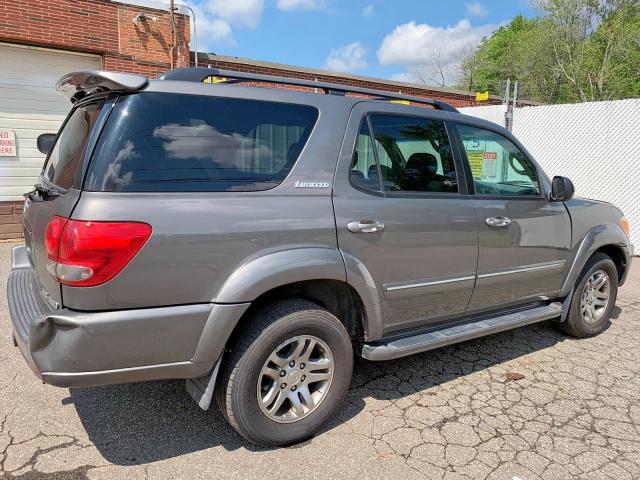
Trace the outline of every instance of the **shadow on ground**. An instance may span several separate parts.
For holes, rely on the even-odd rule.
[[[229,426],[215,407],[208,411],[200,410],[186,392],[183,381],[159,381],[143,383],[70,390],[70,396],[64,402],[73,404],[92,442],[107,461],[121,465],[145,464],[218,446],[231,450],[242,448],[254,451],[259,449],[240,438]],[[327,431],[357,415],[365,406],[364,399],[370,397],[382,400],[393,400],[418,392],[424,393],[452,380],[507,362],[532,352],[548,348],[569,338],[555,330],[549,322],[538,324],[389,362],[375,363],[357,359],[350,394],[335,418],[323,431]],[[616,318],[620,315],[621,309],[617,306],[612,316]]]

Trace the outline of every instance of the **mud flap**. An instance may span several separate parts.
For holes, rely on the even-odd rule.
[[[572,300],[574,292],[574,289],[572,288],[569,294],[563,299],[561,309],[561,313],[560,317],[559,322],[564,322],[566,319],[568,315]]]
[[[186,390],[202,410],[209,410],[213,396],[216,381],[221,361],[221,357],[216,363],[209,375],[192,379],[186,379]]]

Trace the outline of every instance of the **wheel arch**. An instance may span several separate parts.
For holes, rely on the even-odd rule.
[[[610,257],[613,261],[616,266],[616,269],[618,273],[618,278],[619,284],[625,277],[628,266],[624,251],[620,246],[613,244],[608,244],[600,247],[593,252],[595,253],[603,253]]]
[[[576,248],[571,265],[567,274],[561,290],[560,297],[566,297],[571,293],[580,274],[589,259],[597,252],[601,252],[610,256],[616,265],[619,277],[619,284],[622,285],[627,275],[631,259],[631,254],[627,237],[618,225],[610,224],[606,224],[597,226],[588,231]]]
[[[261,256],[245,263],[229,277],[212,300],[212,311],[196,348],[192,361],[215,363],[240,327],[257,309],[270,302],[286,298],[303,298],[314,302],[332,313],[343,322],[352,338],[370,340],[373,334],[380,335],[382,328],[379,301],[373,280],[364,266],[351,257],[346,257],[337,249],[317,247],[305,247],[278,251]]]

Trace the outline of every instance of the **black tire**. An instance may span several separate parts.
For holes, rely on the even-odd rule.
[[[284,446],[307,439],[333,417],[349,389],[353,367],[353,352],[350,338],[343,324],[333,315],[314,303],[304,300],[286,300],[273,303],[257,311],[235,338],[236,342],[222,366],[220,379],[216,388],[216,398],[219,408],[232,427],[247,440],[255,444],[269,447]],[[278,346],[290,339],[302,335],[312,335],[323,341],[332,353],[334,363],[333,376],[325,397],[311,413],[292,423],[278,423],[264,414],[258,403],[257,386],[261,370],[267,359]]]
[[[602,332],[607,327],[617,297],[618,283],[618,274],[616,266],[612,259],[608,255],[601,253],[596,253],[588,260],[579,277],[574,291],[567,319],[563,322],[555,324],[559,330],[568,335],[579,338],[583,338],[593,336]],[[609,278],[609,295],[608,302],[601,316],[593,324],[586,321],[581,312],[581,299],[587,283],[590,277],[599,270],[606,272]]]

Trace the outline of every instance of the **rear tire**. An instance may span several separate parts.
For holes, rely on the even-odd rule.
[[[236,337],[237,342],[222,367],[220,380],[216,389],[216,397],[219,408],[232,427],[247,440],[258,445],[271,447],[288,445],[309,438],[333,416],[349,389],[353,367],[353,352],[350,338],[344,326],[335,316],[312,302],[304,300],[287,300],[274,303],[256,312]]]
[[[556,324],[559,330],[566,334],[579,338],[594,336],[602,332],[607,326],[616,301],[618,288],[618,273],[615,264],[610,257],[602,253],[596,253],[588,261],[581,273],[576,285],[567,318],[564,322]]]

